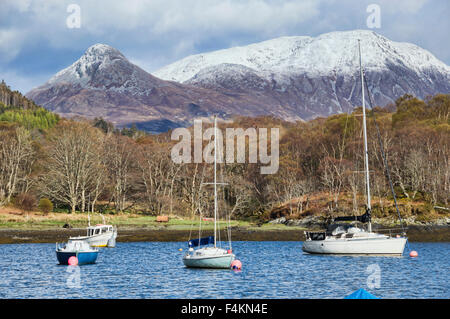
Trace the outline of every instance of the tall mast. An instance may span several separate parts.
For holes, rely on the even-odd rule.
[[[367,141],[366,115],[365,106],[365,101],[364,78],[362,66],[361,50],[360,41],[358,38],[359,58],[360,71],[361,81],[362,99],[363,119],[364,146],[364,150],[365,172],[366,182],[367,204],[367,208],[370,212],[371,208],[370,185],[369,176],[368,150]],[[372,232],[371,222],[369,219],[368,228],[369,232]]]
[[[217,221],[217,118],[218,117],[214,116],[214,166],[214,247],[216,247],[216,243]]]

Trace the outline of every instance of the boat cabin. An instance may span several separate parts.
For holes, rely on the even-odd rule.
[[[99,224],[95,226],[89,226],[87,229],[87,236],[91,236],[98,235],[109,232],[113,232],[113,226],[111,225],[107,225]]]
[[[365,234],[366,232],[364,229],[359,227],[353,223],[351,224],[332,224],[328,225],[326,231],[313,232],[309,231],[305,232],[306,239],[313,240],[324,240],[328,237],[343,238],[347,238],[358,237],[357,233],[358,234]]]
[[[93,249],[90,246],[87,242],[81,240],[77,240],[69,239],[68,242],[61,245],[56,244],[57,249],[55,250],[63,252],[64,251],[70,252],[89,251]]]

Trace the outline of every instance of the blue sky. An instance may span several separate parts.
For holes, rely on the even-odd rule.
[[[368,5],[375,4],[380,6],[381,28],[372,29],[394,41],[410,42],[427,49],[446,64],[450,64],[449,32],[450,28],[450,1],[446,0],[279,0],[130,0],[125,1],[81,0],[0,0],[0,79],[4,79],[11,87],[25,93],[32,88],[42,84],[58,71],[68,66],[78,59],[91,44],[106,43],[118,49],[135,64],[150,72],[186,56],[197,53],[248,44],[286,35],[301,35],[316,36],[325,32],[359,29],[368,29],[366,21],[370,13],[366,12]],[[67,9],[70,4],[79,4],[81,23],[80,28],[68,28],[66,21],[71,14]]]

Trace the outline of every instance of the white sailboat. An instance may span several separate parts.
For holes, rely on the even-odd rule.
[[[236,256],[232,253],[231,246],[231,239],[229,239],[230,248],[226,250],[217,246],[217,224],[218,214],[217,191],[217,119],[215,116],[214,119],[214,183],[212,183],[214,186],[214,236],[210,236],[208,237],[195,239],[188,242],[189,248],[188,252],[183,257],[183,262],[186,267],[199,268],[230,268]],[[203,247],[202,246],[212,244],[214,245],[212,246]]]
[[[394,236],[377,233],[372,231],[371,218],[371,208],[370,185],[368,157],[367,134],[366,121],[364,76],[362,67],[360,43],[358,39],[360,72],[361,78],[363,121],[364,147],[365,179],[367,201],[366,205],[367,209],[364,215],[355,217],[341,217],[335,218],[335,221],[349,221],[354,220],[368,225],[367,230],[354,225],[331,225],[327,231],[319,232],[305,232],[306,239],[303,244],[302,249],[305,252],[315,254],[369,255],[402,255],[407,241],[406,234],[398,235]]]

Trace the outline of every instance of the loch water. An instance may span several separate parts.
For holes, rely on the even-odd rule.
[[[0,298],[342,298],[358,289],[363,288],[380,298],[450,298],[450,243],[409,243],[410,249],[418,251],[419,258],[410,258],[405,250],[404,257],[334,256],[309,255],[301,251],[302,242],[249,242],[233,242],[233,251],[244,266],[241,271],[225,270],[191,269],[185,267],[182,262],[182,256],[187,247],[185,242],[119,242],[114,249],[101,249],[96,264],[77,266],[63,266],[57,264],[54,244],[16,244],[0,245]]]

